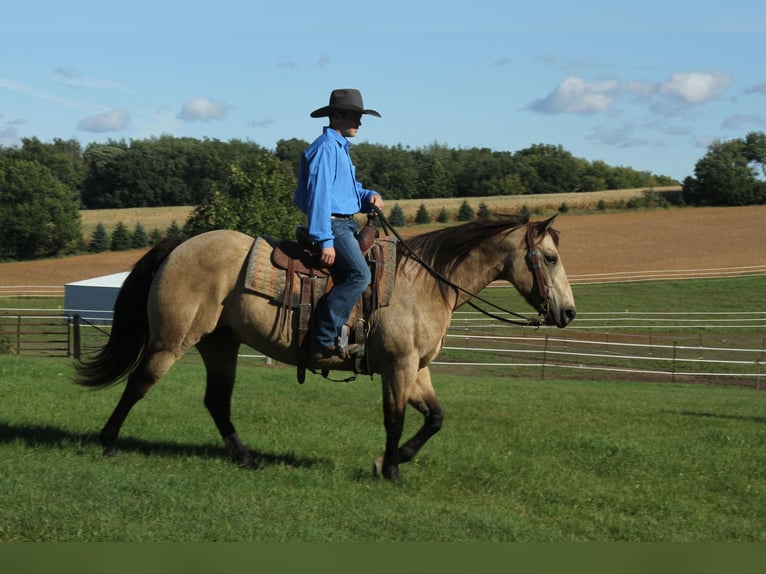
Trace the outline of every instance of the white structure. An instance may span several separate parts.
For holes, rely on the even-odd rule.
[[[84,319],[91,321],[105,320],[111,321],[113,314],[113,307],[120,289],[129,272],[123,272],[69,283],[65,285],[65,313],[69,318],[79,315]]]

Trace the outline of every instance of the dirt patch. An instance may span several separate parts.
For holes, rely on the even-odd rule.
[[[617,277],[650,272],[662,272],[671,277],[679,271],[709,270],[706,274],[736,274],[754,268],[766,273],[766,205],[722,208],[677,208],[662,210],[618,212],[560,216],[554,225],[561,231],[560,251],[569,276],[574,281],[591,280],[592,276]],[[145,250],[95,254],[52,260],[5,263],[0,264],[0,286],[61,286],[73,281],[130,270]]]

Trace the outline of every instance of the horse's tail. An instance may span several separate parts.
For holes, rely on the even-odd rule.
[[[77,363],[75,367],[76,371],[75,382],[88,387],[104,388],[115,384],[135,370],[144,355],[149,335],[149,326],[146,306],[150,289],[156,272],[164,260],[182,242],[178,240],[164,239],[142,257],[135,265],[123,284],[115,302],[111,333],[107,343],[98,350],[96,354]]]

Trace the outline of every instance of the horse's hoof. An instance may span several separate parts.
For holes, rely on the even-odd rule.
[[[108,458],[112,458],[116,456],[117,452],[117,451],[116,447],[110,446],[112,447],[105,447],[103,451],[103,457]]]
[[[379,455],[374,461],[373,466],[373,476],[378,477],[382,477],[383,459],[383,455]]]
[[[261,463],[250,455],[250,453],[246,453],[238,457],[234,460],[235,464],[240,467],[249,470],[257,470],[261,468]]]

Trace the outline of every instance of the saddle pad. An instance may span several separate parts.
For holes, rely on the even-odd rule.
[[[286,281],[285,272],[273,266],[271,259],[272,252],[277,242],[266,237],[257,237],[251,249],[245,277],[245,288],[273,298],[281,298],[284,292]]]
[[[380,249],[379,253],[375,254],[376,261],[383,262],[383,271],[377,278],[376,290],[377,290],[378,305],[383,307],[388,305],[394,290],[396,274],[397,248],[397,242],[395,238],[384,237],[376,239],[373,249]]]

